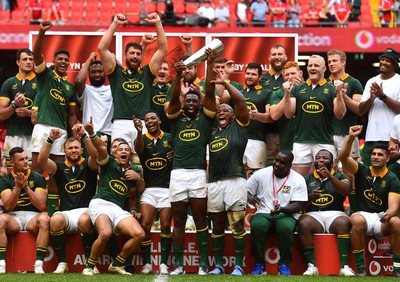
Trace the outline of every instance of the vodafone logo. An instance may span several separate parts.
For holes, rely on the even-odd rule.
[[[371,32],[363,30],[362,30],[356,34],[355,37],[355,44],[359,47],[363,49],[366,49],[371,48],[374,42],[374,36]]]
[[[376,261],[371,261],[369,265],[369,271],[372,276],[375,276],[379,274],[381,270],[381,265]]]
[[[280,259],[280,254],[278,249],[272,247],[267,249],[265,255],[265,260],[270,264],[277,264]]]
[[[368,250],[370,254],[374,254],[376,252],[378,244],[377,243],[375,239],[370,239],[368,243]]]
[[[246,215],[244,219],[245,225],[250,226],[250,221],[251,217],[255,214],[253,213],[250,213],[246,214]]]
[[[44,261],[51,261],[53,259],[54,255],[54,251],[52,247],[50,246],[48,246],[48,254],[45,258]]]

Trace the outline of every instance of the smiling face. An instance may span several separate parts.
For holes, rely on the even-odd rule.
[[[126,67],[130,70],[135,71],[139,68],[141,64],[143,59],[142,52],[140,49],[135,48],[131,46],[131,48],[130,46],[125,54]]]
[[[315,160],[314,165],[316,169],[320,168],[322,165],[326,167],[329,170],[331,170],[333,165],[333,161],[332,157],[330,153],[324,150],[320,150],[315,157]]]
[[[230,125],[230,124],[234,118],[234,112],[231,106],[230,106],[226,104],[221,104],[218,108],[217,112],[216,117],[218,124],[219,128],[221,128],[223,129]]]
[[[157,137],[160,133],[160,127],[161,121],[160,119],[155,112],[149,112],[145,114],[144,119],[145,125],[150,135]]]
[[[381,73],[390,73],[395,72],[396,67],[392,60],[388,58],[384,57],[383,56],[380,60],[379,65],[379,69]]]
[[[309,78],[313,84],[317,84],[318,83],[324,79],[324,75],[326,68],[323,59],[322,59],[318,57],[311,57],[308,62],[307,70],[308,72]]]
[[[68,68],[69,62],[69,57],[68,55],[64,53],[59,53],[54,59],[54,69],[57,74],[61,76],[65,76]]]
[[[81,146],[81,144],[78,140],[74,140],[72,141],[68,141],[66,142],[64,147],[65,155],[66,159],[71,163],[74,164],[80,160],[83,152],[83,150]]]
[[[186,94],[184,99],[183,108],[185,115],[192,118],[196,116],[198,114],[200,107],[200,99],[198,95],[189,93],[187,94]]]
[[[155,80],[158,84],[163,85],[167,84],[168,80],[168,78],[170,75],[170,70],[169,66],[167,62],[163,62],[165,63],[162,63],[161,67],[155,79]]]
[[[374,148],[372,151],[371,156],[371,165],[373,168],[378,170],[383,168],[385,167],[387,162],[389,161],[390,157],[387,153],[385,149],[378,148]]]
[[[285,49],[281,47],[277,47],[279,48],[273,48],[271,49],[269,59],[271,64],[271,68],[276,72],[281,72],[284,66],[287,61],[287,57],[285,51]]]
[[[131,149],[129,145],[125,143],[121,143],[117,148],[115,156],[116,161],[123,167],[125,168],[130,166],[131,153]]]
[[[287,81],[293,82],[295,79],[301,76],[301,71],[295,67],[289,67],[291,68],[284,69],[283,72],[284,80]]]

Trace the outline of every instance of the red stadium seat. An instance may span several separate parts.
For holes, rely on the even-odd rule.
[[[86,10],[86,14],[85,19],[86,22],[97,22],[98,20],[98,11],[96,10]]]

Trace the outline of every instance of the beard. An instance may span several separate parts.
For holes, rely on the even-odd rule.
[[[91,78],[89,78],[91,85],[95,87],[99,87],[103,85],[105,82],[105,77],[104,77],[100,80],[95,80]]]

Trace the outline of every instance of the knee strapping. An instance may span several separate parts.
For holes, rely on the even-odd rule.
[[[246,211],[228,211],[228,219],[230,227],[231,227],[233,235],[234,234],[238,234],[242,232],[243,231],[242,229],[240,230],[236,227],[236,223],[243,219],[245,216]]]

